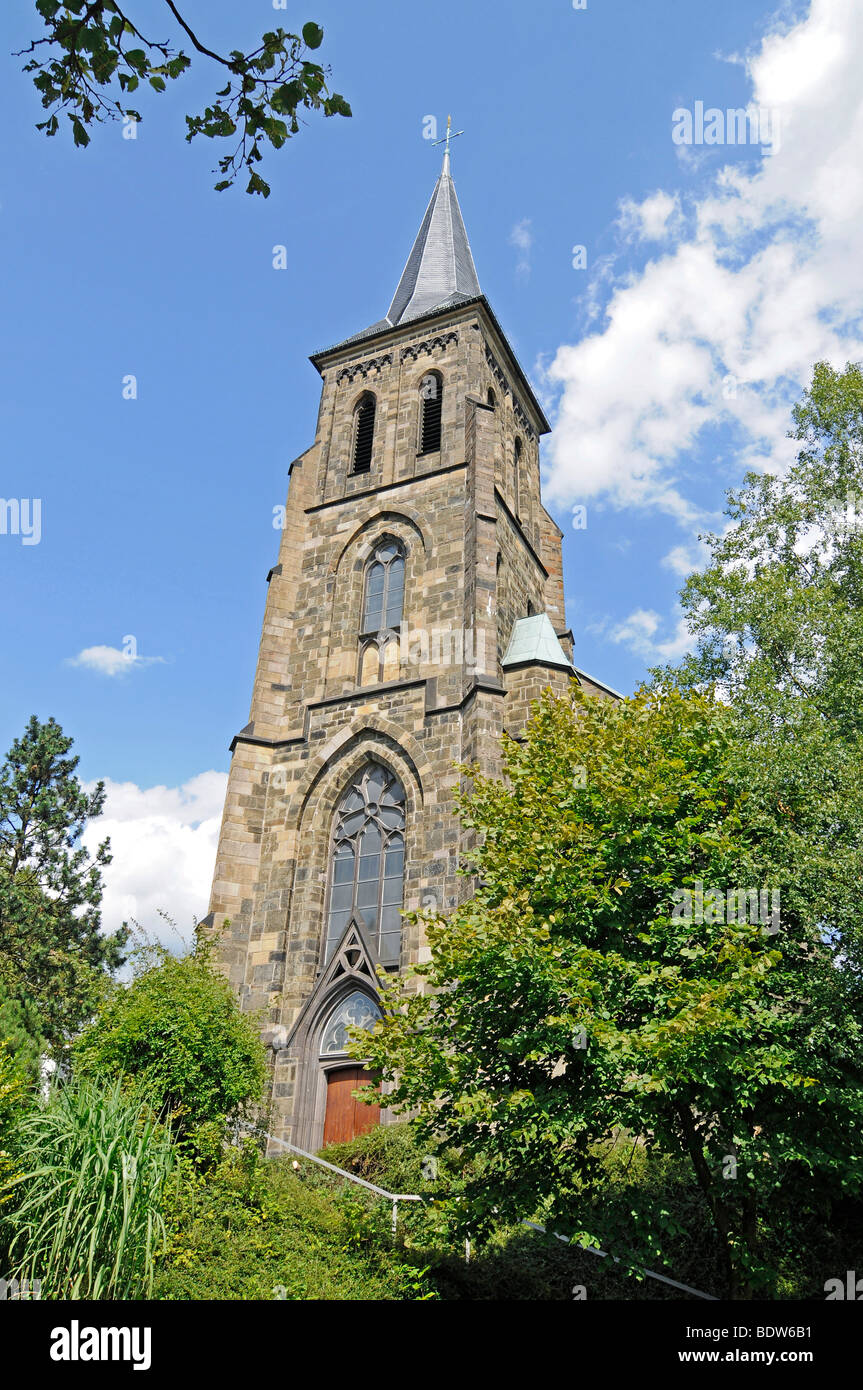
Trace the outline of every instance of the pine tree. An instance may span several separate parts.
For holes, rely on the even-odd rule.
[[[7,998],[19,1001],[29,1017],[37,1019],[40,1035],[55,1047],[92,1013],[107,972],[121,965],[128,932],[124,926],[109,936],[100,932],[101,871],[111,861],[108,840],[101,844],[92,858],[79,842],[87,821],[101,814],[106,793],[101,782],[88,794],[75,774],[79,759],[67,756],[73,741],[52,718],[43,724],[33,715],[22,737],[14,741],[0,769],[0,989]]]

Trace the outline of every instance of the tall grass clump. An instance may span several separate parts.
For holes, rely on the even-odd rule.
[[[41,1298],[101,1300],[147,1298],[152,1292],[155,1259],[168,1243],[163,1210],[165,1186],[174,1164],[174,1147],[170,1130],[160,1123],[149,1106],[123,1086],[121,1079],[106,1085],[87,1079],[56,1086],[47,1100],[24,1117],[18,1131],[16,1180],[12,1200],[5,1212],[14,1272],[18,1278],[41,1281]]]

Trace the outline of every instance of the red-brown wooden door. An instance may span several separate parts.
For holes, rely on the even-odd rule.
[[[347,1141],[371,1129],[379,1122],[380,1108],[378,1104],[368,1105],[353,1097],[352,1091],[375,1083],[374,1078],[365,1068],[355,1065],[331,1071],[327,1074],[327,1098],[323,1145]]]

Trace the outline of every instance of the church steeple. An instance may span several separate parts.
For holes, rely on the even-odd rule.
[[[448,143],[442,169],[386,317],[385,322],[394,326],[442,307],[479,296],[481,292],[467,234],[450,171]]]

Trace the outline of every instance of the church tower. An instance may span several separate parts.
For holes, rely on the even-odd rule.
[[[220,933],[220,959],[246,1010],[263,1011],[272,1053],[272,1132],[309,1150],[352,1135],[389,1115],[352,1099],[364,1073],[344,1053],[346,1028],[378,1016],[376,966],[397,973],[428,957],[421,930],[401,913],[453,909],[469,890],[457,870],[461,831],[451,803],[460,763],[476,762],[490,775],[498,771],[501,730],[518,733],[543,687],[565,690],[572,677],[605,694],[572,666],[572,635],[566,630],[560,531],[540,499],[539,440],[550,426],[480,286],[451,174],[449,152],[385,319],[310,358],[322,381],[315,442],[293,462],[278,561],[271,571],[249,722],[235,738],[207,926]]]

